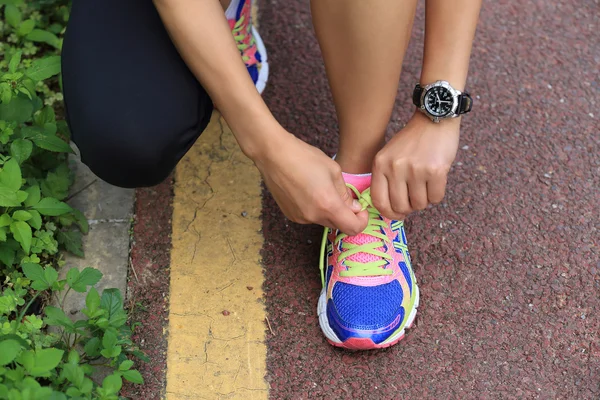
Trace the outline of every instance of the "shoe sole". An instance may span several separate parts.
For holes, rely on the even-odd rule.
[[[327,315],[327,309],[326,288],[322,290],[318,303],[318,309],[317,309],[320,327],[328,342],[333,346],[343,348],[350,350],[363,350],[380,349],[392,346],[404,338],[405,334],[405,330],[411,328],[415,320],[420,299],[419,287],[415,283],[415,300],[414,307],[404,327],[383,342],[379,344],[374,343],[370,338],[350,338],[343,342],[339,339],[335,333],[331,328]]]
[[[257,81],[255,85],[259,93],[262,94],[266,86],[269,74],[269,67],[267,59],[267,52],[264,43],[257,30],[252,25],[252,34],[254,38],[257,48],[257,50],[261,57],[261,67],[259,71],[259,75]]]

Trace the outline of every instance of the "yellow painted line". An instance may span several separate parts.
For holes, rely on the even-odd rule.
[[[268,399],[268,385],[265,380],[266,369],[265,316],[262,287],[263,276],[260,252],[263,242],[260,219],[261,207],[261,178],[253,163],[243,155],[225,121],[215,112],[207,129],[176,168],[173,207],[169,326],[167,364],[167,399]]]

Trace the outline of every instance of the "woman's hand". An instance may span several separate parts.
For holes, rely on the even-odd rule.
[[[373,166],[371,193],[375,207],[387,218],[403,220],[405,216],[414,211],[426,208],[428,204],[435,204],[441,202],[444,196],[448,172],[457,152],[459,140],[460,119],[443,120],[438,124],[434,123],[421,113],[417,111],[406,126],[392,138],[376,156]]]
[[[260,155],[252,157],[261,173],[268,188],[286,217],[297,223],[313,223],[340,230],[349,235],[355,235],[365,230],[368,220],[368,213],[361,210],[360,204],[353,198],[350,190],[346,187],[340,166],[321,151],[314,147],[307,144],[286,132],[275,136],[277,142],[269,144],[270,149],[265,149]]]

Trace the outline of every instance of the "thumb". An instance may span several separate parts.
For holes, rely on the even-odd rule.
[[[354,194],[351,189],[347,187],[345,182],[341,176],[335,180],[334,185],[338,193],[346,206],[348,206],[355,214],[359,213],[362,209],[362,205],[354,198]]]

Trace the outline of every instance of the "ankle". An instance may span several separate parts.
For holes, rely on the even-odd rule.
[[[353,156],[339,153],[336,156],[335,161],[340,165],[343,172],[350,174],[361,174],[370,173],[372,165],[373,158],[367,158],[362,155],[357,155]]]
[[[385,139],[374,138],[367,140],[361,140],[359,144],[357,141],[352,142],[346,139],[341,134],[340,141],[340,145],[335,159],[341,167],[343,172],[351,174],[360,174],[371,173],[374,159],[377,153],[382,149],[385,144]]]

